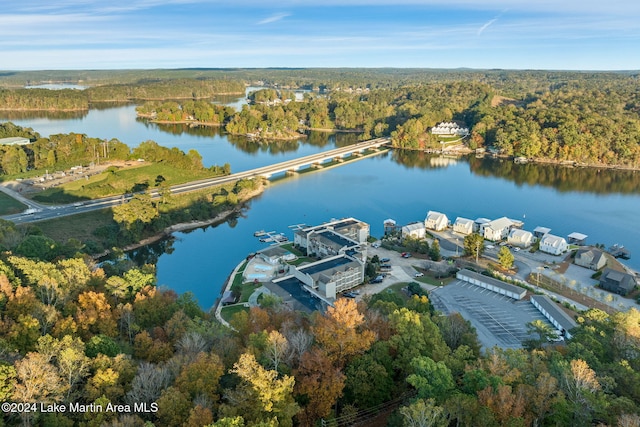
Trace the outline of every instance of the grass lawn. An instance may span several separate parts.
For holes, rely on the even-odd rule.
[[[235,314],[239,312],[244,311],[248,312],[250,308],[244,307],[243,303],[238,305],[228,306],[222,308],[220,313],[223,319],[229,322]]]
[[[21,212],[28,207],[17,200],[9,196],[2,192],[0,192],[0,215],[6,215],[15,214]]]
[[[401,282],[389,286],[379,293],[391,293],[396,294],[402,298],[402,300],[406,302],[409,298],[407,294],[401,290],[404,288],[409,284],[406,282]]]
[[[293,254],[299,257],[303,256],[303,253],[294,247],[293,243],[289,243],[281,246],[283,248],[287,250]]]
[[[246,302],[249,300],[249,296],[258,288],[263,285],[260,283],[255,284],[251,282],[242,283],[242,277],[239,273],[234,279],[234,283],[231,289],[240,291],[240,297],[238,302]]]
[[[313,258],[304,257],[300,257],[295,260],[290,262],[287,262],[287,264],[297,266],[301,265],[303,263],[309,263],[314,262],[317,260]]]
[[[423,275],[425,276],[414,278],[415,281],[431,285],[437,286],[446,285],[453,281],[455,279],[451,277],[441,278],[437,278],[433,277],[428,274]]]
[[[50,237],[59,242],[66,242],[69,238],[74,238],[81,241],[92,240],[98,241],[100,239],[93,235],[93,231],[97,228],[113,222],[113,215],[110,208],[78,214],[68,217],[64,217],[35,223],[46,236]]]
[[[85,180],[81,179],[45,190],[33,196],[34,200],[46,203],[70,203],[80,200],[85,200],[122,194],[135,191],[140,191],[150,188],[156,187],[156,180],[159,176],[163,177],[167,184],[172,185],[215,176],[212,172],[206,170],[198,171],[192,171],[176,168],[163,162],[149,165],[104,172]]]

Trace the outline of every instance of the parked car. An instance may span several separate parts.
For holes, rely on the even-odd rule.
[[[412,255],[409,253],[403,253],[402,256],[404,258],[410,258]]]
[[[384,263],[382,264],[390,262],[390,258],[381,258],[380,261],[380,263]]]
[[[414,275],[414,277],[422,277],[425,275],[421,272],[416,272]]]
[[[371,280],[372,285],[373,284],[377,283],[381,283],[384,279],[384,275],[378,275],[378,276]]]

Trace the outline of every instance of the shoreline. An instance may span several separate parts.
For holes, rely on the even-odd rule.
[[[191,230],[216,224],[221,223],[230,217],[241,212],[247,202],[263,193],[265,189],[264,183],[260,188],[247,193],[234,207],[222,211],[212,218],[205,220],[196,220],[188,222],[173,224],[165,228],[161,231],[155,234],[145,238],[140,241],[118,248],[125,252],[131,251],[157,242],[170,237],[173,233],[178,232]],[[112,250],[108,249],[101,253],[89,255],[94,259],[98,259],[110,254]]]

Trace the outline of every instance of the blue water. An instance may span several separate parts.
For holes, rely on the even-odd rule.
[[[315,224],[335,218],[352,216],[370,223],[372,236],[381,236],[385,219],[392,218],[401,224],[424,219],[429,210],[444,212],[452,222],[458,216],[474,219],[478,217],[496,218],[504,216],[525,221],[525,229],[532,230],[539,225],[551,228],[553,234],[564,236],[575,231],[587,234],[589,243],[624,244],[631,252],[630,266],[640,270],[640,187],[631,182],[631,193],[624,193],[617,186],[609,189],[574,188],[572,183],[559,178],[544,186],[536,183],[535,172],[546,173],[550,170],[533,166],[532,173],[518,181],[497,176],[513,169],[513,164],[491,161],[480,169],[464,160],[430,159],[437,167],[405,159],[399,161],[397,154],[386,154],[320,172],[306,174],[274,183],[260,196],[249,203],[249,208],[238,218],[218,226],[177,234],[171,251],[160,256],[157,264],[158,282],[179,292],[192,291],[203,307],[211,306],[220,293],[220,288],[234,267],[250,253],[267,246],[252,235],[257,229],[283,232],[291,239],[290,224]],[[340,138],[302,140],[277,147],[232,143],[226,135],[197,135],[186,129],[175,134],[165,132],[157,126],[136,120],[134,106],[126,106],[101,110],[91,110],[85,117],[73,119],[28,118],[12,121],[17,124],[32,128],[44,136],[56,133],[83,132],[92,137],[115,138],[133,146],[150,139],[168,146],[176,146],[185,151],[195,149],[201,152],[205,165],[230,163],[233,171],[245,170],[329,149],[344,143]],[[625,175],[613,173],[612,183],[618,183]]]

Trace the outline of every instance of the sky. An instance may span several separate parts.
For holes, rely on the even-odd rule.
[[[4,2],[0,12],[0,70],[201,68],[328,67],[475,68],[581,70],[640,70],[640,0],[278,0],[12,0]]]

